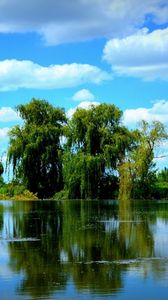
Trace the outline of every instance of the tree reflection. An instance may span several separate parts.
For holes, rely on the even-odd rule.
[[[10,264],[11,268],[16,272],[22,272],[25,274],[24,279],[18,290],[19,293],[31,293],[32,297],[48,295],[53,291],[57,289],[63,288],[67,280],[67,275],[64,271],[64,268],[60,261],[60,243],[62,227],[62,214],[59,205],[53,202],[44,203],[40,202],[37,202],[32,205],[31,209],[24,219],[20,224],[20,228],[23,230],[22,237],[40,239],[33,241],[26,241],[18,243],[12,241],[9,245],[11,259]]]
[[[0,233],[2,231],[3,225],[3,206],[4,205],[0,204]]]
[[[49,201],[43,201],[32,202],[28,204],[26,209],[22,210],[20,206],[13,204],[13,234],[14,240],[9,243],[10,263],[11,269],[15,272],[24,274],[24,278],[22,282],[18,287],[18,293],[31,295],[33,297],[48,296],[52,293],[65,290],[71,278],[78,290],[88,290],[92,293],[102,293],[109,294],[116,293],[124,287],[124,272],[130,268],[130,259],[145,258],[154,256],[154,240],[149,220],[154,222],[141,213],[141,206],[137,210],[137,206],[132,202],[120,199],[119,203],[108,201],[65,201],[61,202]],[[17,237],[21,238],[19,242],[14,239]],[[157,211],[156,209],[155,214],[157,216]],[[159,267],[157,265],[156,272]],[[161,215],[159,210],[158,214]]]
[[[153,248],[154,244],[153,237],[152,233],[149,227],[149,223],[147,218],[145,218],[143,214],[137,214],[136,206],[134,207],[132,202],[128,199],[122,198],[119,202],[119,239],[121,244],[121,247],[125,253],[124,255],[126,259],[149,257],[153,256]]]

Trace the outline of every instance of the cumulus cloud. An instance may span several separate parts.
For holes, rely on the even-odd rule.
[[[9,140],[9,138],[8,134],[11,128],[5,127],[4,128],[0,128],[0,159],[2,162],[4,166],[4,171],[6,168],[6,166],[7,152]],[[3,176],[5,180],[9,180],[8,175],[9,174],[3,174]]]
[[[25,60],[23,61],[16,60],[8,60],[0,61],[0,91],[16,90],[20,88],[50,89],[65,88],[72,87],[84,84],[89,82],[91,83],[98,84],[105,80],[111,79],[111,76],[106,72],[102,70],[95,66],[87,64],[79,64],[75,63],[71,64],[57,65],[42,66],[34,63],[35,62]]]
[[[73,95],[72,100],[77,101],[93,101],[95,100],[95,96],[88,90],[86,89],[82,89],[78,91]]]
[[[0,128],[0,139],[6,139],[8,137],[8,133],[10,129],[6,127],[4,128]]]
[[[71,118],[77,109],[78,108],[89,109],[93,106],[97,106],[101,104],[100,103],[95,101],[86,101],[82,102],[74,108],[70,108],[67,112],[66,114],[68,118]]]
[[[6,122],[15,121],[19,121],[20,119],[17,113],[10,107],[1,107],[0,110],[0,122]]]
[[[125,125],[132,126],[136,125],[136,124],[142,120],[145,120],[149,122],[154,121],[159,121],[165,124],[168,124],[168,101],[164,100],[160,100],[156,102],[155,102],[151,108],[144,108],[130,109],[126,109],[123,114],[123,122]]]
[[[151,108],[146,108],[128,109],[124,111],[123,116],[123,123],[124,125],[132,128],[136,128],[137,127],[137,123],[143,120],[145,120],[149,122],[149,123],[153,121],[158,121],[162,122],[165,126],[166,130],[168,127],[168,101],[164,100],[160,100],[156,102],[155,102]],[[155,150],[155,158],[154,160],[158,169],[163,169],[168,162],[168,141],[163,141]]]
[[[167,164],[168,166],[168,141],[165,141],[155,149],[155,156],[154,161],[156,164],[158,169],[163,169]]]
[[[167,0],[149,0],[145,1],[133,0],[65,0],[58,1],[52,0],[41,0],[36,1],[32,0],[26,1],[20,0],[0,0],[0,32],[6,33],[7,32],[35,32],[41,35],[47,44],[53,45],[62,43],[87,40],[92,38],[122,36],[135,31],[137,27],[141,27],[149,16],[152,21],[161,24],[168,22],[168,4]]]
[[[112,65],[112,69],[115,74],[123,76],[123,75],[137,77],[141,78],[145,80],[152,80],[159,79],[168,80],[168,28],[161,30],[156,30],[150,33],[145,27],[137,33],[124,38],[120,38],[112,39],[106,43],[104,50],[104,59]]]

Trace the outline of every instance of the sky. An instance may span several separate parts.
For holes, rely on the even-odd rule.
[[[13,126],[22,122],[16,112],[16,105],[27,103],[33,98],[45,99],[55,106],[63,107],[69,117],[77,107],[88,108],[90,104],[106,103],[114,104],[123,111],[122,123],[130,128],[136,127],[139,121],[143,119],[149,121],[158,120],[168,126],[168,0],[162,0],[41,0],[0,0],[0,158],[5,161],[9,130]],[[168,142],[165,142],[158,150],[157,156],[163,156],[168,154]],[[158,168],[168,167],[168,157],[156,159]]]

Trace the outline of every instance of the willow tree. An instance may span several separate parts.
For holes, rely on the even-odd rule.
[[[14,177],[21,180],[31,192],[36,193],[41,198],[48,197],[54,194],[54,192],[59,191],[62,187],[62,164],[61,159],[62,153],[62,149],[60,141],[63,131],[63,126],[66,121],[65,113],[62,109],[54,107],[44,100],[37,99],[33,99],[30,103],[24,105],[20,105],[16,108],[23,121],[23,125],[19,126],[19,125],[13,127],[9,134],[10,138],[8,152],[8,165],[12,164]]]
[[[4,180],[2,176],[3,172],[4,172],[4,168],[2,163],[0,160],[0,187],[4,184]]]
[[[150,125],[147,121],[142,121],[139,129],[133,132],[134,138],[134,145],[125,158],[119,169],[120,171],[120,197],[127,195],[129,197],[131,196],[137,198],[145,197],[149,197],[156,180],[156,165],[154,161],[154,153],[157,148],[167,137],[164,126],[161,122],[157,121],[153,121]]]
[[[4,170],[2,162],[0,160],[0,176],[3,174]]]
[[[116,187],[117,183],[116,170],[119,162],[125,154],[125,150],[129,143],[129,131],[121,125],[121,120],[122,112],[114,105],[102,104],[98,106],[93,106],[88,109],[77,109],[72,118],[68,123],[66,130],[67,142],[67,150],[64,156],[64,176],[65,186],[69,193],[69,198],[92,198],[103,197],[107,195],[107,190],[110,190],[111,197]]]

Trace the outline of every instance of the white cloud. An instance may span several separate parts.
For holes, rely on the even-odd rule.
[[[136,128],[139,121],[145,120],[149,122],[149,123],[153,121],[158,121],[162,122],[165,126],[166,131],[168,128],[168,101],[164,100],[160,100],[156,102],[155,102],[151,108],[146,108],[128,109],[124,111],[123,116],[123,123],[124,125],[132,128]],[[163,169],[168,162],[168,141],[163,141],[155,150],[155,158],[154,160],[158,169]]]
[[[165,124],[168,124],[168,101],[164,100],[160,100],[156,102],[155,102],[151,108],[144,108],[130,109],[126,109],[123,114],[123,123],[126,125],[134,126],[135,125],[142,120],[145,120],[149,122],[154,121],[159,121]]]
[[[33,0],[26,1],[20,0],[0,0],[0,32],[6,33],[7,32],[34,32],[41,34],[46,43],[51,45],[69,42],[88,40],[88,39],[103,37],[125,36],[134,31],[138,28],[142,27],[145,21],[149,16],[152,21],[160,24],[168,22],[168,4],[167,0],[148,0],[144,1],[134,0],[71,0],[63,0],[59,1],[51,0],[46,1],[42,0],[35,1]]]
[[[155,151],[155,156],[154,161],[157,165],[158,170],[159,169],[163,169],[166,166],[168,165],[168,141],[164,141]]]
[[[6,127],[4,128],[0,128],[0,139],[6,139],[8,137],[8,133],[10,129]]]
[[[152,80],[159,79],[168,80],[168,28],[161,30],[156,30],[150,33],[145,28],[134,34],[124,38],[118,39],[120,38],[113,39],[107,42],[104,51],[104,59],[112,65],[112,69],[114,73],[120,76],[128,76],[139,77],[145,80]]]
[[[7,146],[9,139],[8,133],[9,133],[10,128],[6,127],[2,128],[0,128],[0,154],[1,156],[3,152],[4,154],[4,151],[6,151]]]
[[[16,90],[20,88],[50,89],[63,88],[72,87],[76,86],[90,82],[91,83],[98,84],[105,80],[111,79],[111,76],[107,72],[103,71],[97,67],[92,65],[86,64],[76,64],[78,63],[59,65],[52,65],[45,67],[26,60],[22,61],[16,60],[8,60],[0,61],[0,91]]]
[[[0,110],[0,122],[5,122],[16,121],[20,120],[20,119],[17,113],[10,107],[1,107]]]
[[[0,160],[1,158],[4,163],[6,155],[8,143],[9,141],[9,137],[8,135],[10,128],[4,127],[6,128],[0,128]]]
[[[74,108],[70,108],[67,112],[66,114],[68,118],[71,118],[77,109],[78,108],[89,109],[93,106],[97,106],[101,104],[100,103],[95,101],[86,101],[82,102]]]
[[[88,90],[87,89],[83,89],[78,91],[73,95],[72,100],[77,101],[93,101],[95,100],[95,96]]]

